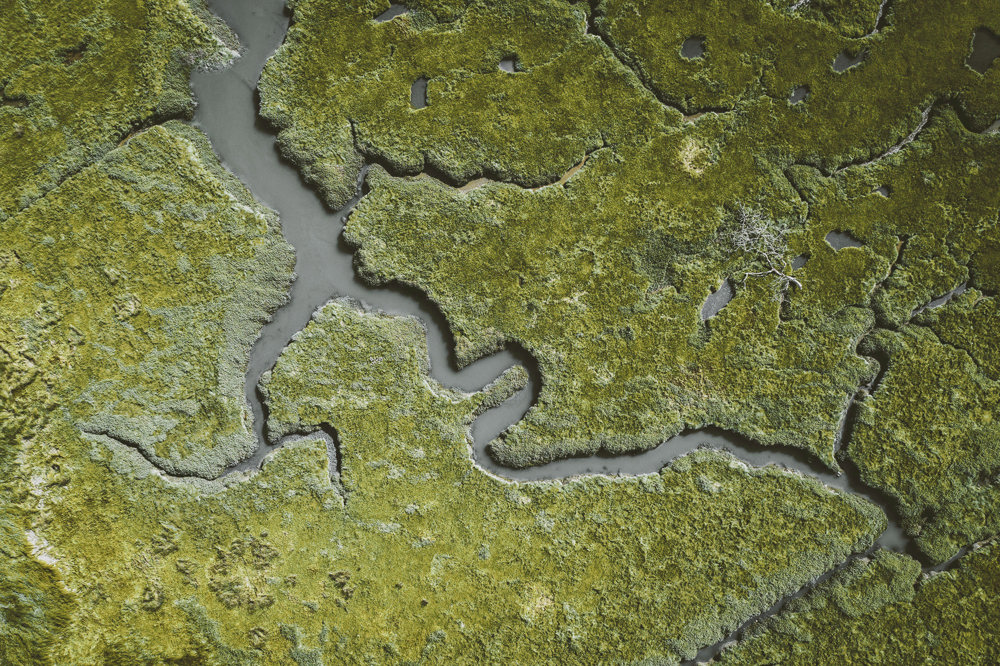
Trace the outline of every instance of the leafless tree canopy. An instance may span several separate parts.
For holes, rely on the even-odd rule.
[[[744,253],[757,264],[764,265],[766,269],[757,271],[745,270],[742,280],[744,284],[751,277],[772,276],[776,300],[780,300],[791,284],[801,289],[801,282],[789,274],[792,268],[788,258],[787,229],[782,228],[759,212],[741,205],[736,212],[736,228],[730,235],[729,240],[734,250]]]

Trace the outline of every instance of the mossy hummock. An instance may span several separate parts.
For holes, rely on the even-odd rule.
[[[74,173],[106,154],[134,131],[169,118],[189,115],[193,108],[187,77],[196,61],[205,66],[225,64],[236,55],[237,42],[227,26],[207,12],[201,0],[78,0],[56,3],[39,0],[9,0],[0,13],[0,165],[0,220],[17,213]]]

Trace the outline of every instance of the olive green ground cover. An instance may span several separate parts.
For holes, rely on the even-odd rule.
[[[281,237],[275,215],[254,202],[245,189],[219,165],[203,135],[185,125],[170,122],[137,135],[96,164],[81,171],[23,212],[0,222],[3,320],[3,350],[15,377],[4,388],[14,398],[30,383],[48,382],[48,389],[58,394],[54,411],[83,430],[112,436],[136,446],[161,468],[176,474],[215,478],[228,466],[247,457],[256,447],[244,394],[245,358],[264,318],[284,300],[293,261],[291,250]],[[16,400],[3,406],[4,421],[30,418],[31,407],[21,411]]]
[[[246,353],[263,317],[278,305],[289,284],[291,256],[273,219],[217,162],[198,131],[173,122],[141,132],[3,223],[2,337],[3,435],[0,463],[4,502],[0,654],[9,663],[305,663],[354,659],[401,661],[479,655],[488,662],[527,661],[544,657],[628,659],[688,655],[851,554],[869,547],[885,520],[873,506],[776,468],[758,472],[723,454],[694,454],[657,475],[627,480],[599,479],[519,486],[488,476],[470,462],[468,426],[474,415],[524,383],[522,371],[513,370],[482,395],[449,392],[428,379],[423,332],[415,322],[364,314],[345,304],[330,305],[287,353],[267,385],[275,435],[334,422],[340,436],[339,473],[331,480],[326,445],[312,438],[282,448],[259,473],[208,481],[252,448],[242,382]],[[628,577],[608,579],[606,571],[625,563]],[[719,549],[720,558],[699,558],[706,548]]]
[[[0,220],[15,214],[69,176],[109,151],[134,129],[191,112],[192,107],[187,76],[196,59],[205,65],[225,63],[235,55],[235,39],[221,21],[207,13],[201,0],[80,0],[53,2],[45,0],[5,0],[0,11],[0,165]]]
[[[868,341],[890,355],[889,369],[878,391],[862,403],[849,455],[857,465],[865,483],[885,490],[897,501],[905,529],[915,536],[921,549],[935,561],[945,561],[962,547],[1000,532],[1000,489],[997,485],[1000,463],[1000,383],[985,376],[966,352],[941,342],[932,331],[922,326],[908,326],[895,333],[881,331]],[[967,291],[969,301],[976,295]]]
[[[11,663],[320,663],[458,661],[469,654],[496,663],[664,660],[671,664],[853,553],[867,548],[885,523],[879,511],[857,499],[773,468],[754,470],[724,454],[697,452],[648,477],[511,485],[476,469],[469,458],[468,423],[524,381],[516,370],[482,393],[465,396],[427,378],[423,334],[415,322],[360,312],[346,303],[327,305],[265,378],[273,435],[313,430],[324,423],[338,429],[339,459],[332,480],[323,441],[308,438],[277,451],[260,473],[212,478],[253,446],[242,396],[245,353],[265,314],[279,304],[289,279],[290,255],[268,213],[216,164],[201,135],[173,122],[138,135],[0,225],[0,659]],[[548,154],[538,150],[561,116],[534,118],[524,147],[510,135],[472,135],[478,122],[466,113],[458,132],[445,115],[428,122],[427,144],[475,156],[445,179],[481,171],[516,184],[488,184],[464,194],[429,178],[402,179],[376,169],[370,194],[351,223],[364,270],[374,280],[412,270],[459,328],[465,358],[515,338],[537,353],[550,391],[505,455],[531,461],[592,446],[594,434],[611,451],[654,442],[683,424],[717,423],[768,442],[811,449],[833,465],[833,439],[849,396],[877,374],[870,356],[888,354],[883,381],[869,395],[859,393],[861,419],[847,451],[869,481],[898,497],[921,546],[935,560],[995,531],[997,137],[975,135],[995,109],[996,67],[982,77],[910,60],[904,46],[887,47],[895,65],[918,67],[896,108],[891,103],[860,120],[858,135],[830,137],[818,119],[790,123],[777,97],[755,87],[729,97],[739,112],[704,116],[688,126],[632,55],[608,56],[631,6],[603,7],[583,19],[579,48],[600,56],[559,66],[601,76],[589,95],[630,90],[649,103],[623,104],[618,134],[585,108],[574,110],[574,125],[597,127],[595,134],[569,136]],[[871,567],[852,567],[832,585],[837,612],[814,597],[815,613],[786,620],[823,627],[822,641],[749,643],[746,654],[864,655],[873,646],[859,632],[897,637],[882,655],[991,658],[995,546],[912,592],[916,563],[881,552]],[[415,12],[379,28],[367,20],[385,5],[363,6],[365,21],[343,22],[363,38],[378,29],[438,31],[464,49],[463,32],[476,19],[492,31],[515,4],[414,3]],[[394,135],[391,104],[382,127],[356,122],[350,144],[333,161],[316,162],[315,179],[365,155],[400,173],[407,135]],[[766,269],[764,250],[739,253],[729,247],[734,230],[746,219],[764,219],[782,244],[779,267],[807,253],[800,291],[772,275],[742,282],[745,273]],[[955,25],[924,26],[960,63],[969,26],[992,23],[972,4],[950,12]],[[897,155],[840,171],[844,159],[864,161],[907,135],[931,101],[918,91],[956,98],[937,102],[925,131]],[[738,283],[737,300],[704,325],[697,316],[703,297],[727,277]],[[872,42],[904,41],[921,23],[905,2]],[[867,5],[854,26],[794,19],[838,46],[869,23]],[[912,310],[964,281],[971,291],[947,305],[911,318]],[[866,244],[836,252],[824,241],[828,230],[848,231]],[[571,180],[529,192],[522,188],[564,176],[567,169],[597,149]],[[573,106],[544,77],[530,85],[548,100]],[[555,20],[521,7],[524,29]],[[492,288],[475,287],[453,264],[461,261]],[[515,45],[550,49],[549,41],[522,33]],[[803,139],[810,130],[828,144],[811,155]],[[785,121],[789,145],[767,144]],[[506,79],[468,83],[469,96]],[[299,139],[326,151],[318,129]],[[634,353],[647,367],[612,367]],[[583,3],[562,6],[582,20],[590,10]],[[541,114],[537,97],[513,115]],[[391,85],[407,96],[409,71]],[[643,136],[636,124],[663,116]]]
[[[810,218],[818,229],[809,246],[812,257],[800,273],[805,285],[826,282],[827,289],[863,299],[868,291],[877,326],[859,344],[859,354],[879,357],[886,370],[877,385],[858,394],[857,423],[845,454],[856,464],[865,483],[884,490],[898,502],[904,526],[932,561],[943,562],[964,546],[996,534],[999,527],[996,475],[1000,469],[1000,431],[996,421],[1000,405],[996,351],[1000,346],[995,320],[1000,230],[996,215],[1000,207],[1000,139],[968,132],[949,110],[939,115],[933,112],[922,134],[902,151],[873,166],[850,169],[830,180],[801,168],[796,179],[810,201]],[[823,251],[822,233],[831,227],[847,231],[867,245],[863,250]],[[808,311],[821,306],[807,287],[790,298],[792,310]],[[921,311],[930,301],[964,283],[969,290],[940,307]],[[850,253],[869,256],[866,263],[846,271],[838,257]],[[889,188],[889,198],[871,192],[878,184]]]
[[[167,477],[134,449],[103,435],[87,433],[59,412],[28,439],[9,444],[4,457],[16,457],[17,468],[3,477],[20,530],[3,531],[6,569],[17,586],[4,586],[5,618],[0,654],[16,663],[30,655],[34,663],[204,663],[208,664],[479,661],[485,663],[628,661],[655,658],[674,664],[856,551],[866,550],[886,523],[876,507],[780,468],[752,469],[725,453],[696,452],[653,475],[629,478],[592,477],[563,483],[512,484],[485,473],[471,462],[468,425],[482,406],[513,391],[523,379],[514,371],[481,394],[467,395],[446,389],[428,378],[424,331],[414,320],[364,313],[350,303],[333,302],[321,310],[262,381],[275,432],[304,431],[335,422],[340,454],[332,476],[325,442],[307,437],[272,453],[261,471],[213,481]],[[76,389],[56,384],[57,405]],[[160,130],[151,130],[130,141],[128,148]]]
[[[919,564],[907,556],[879,550],[872,558],[857,560],[805,597],[790,603],[781,614],[748,630],[748,639],[723,652],[717,663],[736,666],[783,664],[838,664],[855,663],[886,664],[940,663],[945,664],[994,664],[1000,657],[994,622],[1000,610],[1000,552],[995,541],[963,557],[953,570],[922,576]]]
[[[203,136],[185,125],[170,123],[138,134],[95,165],[83,169],[27,209],[0,222],[0,396],[0,663],[137,663],[102,651],[110,645],[81,613],[80,601],[106,598],[105,589],[121,591],[120,581],[102,577],[126,556],[118,549],[136,535],[119,518],[121,513],[155,518],[164,508],[149,494],[130,494],[128,478],[106,483],[115,475],[88,462],[94,439],[118,442],[83,430],[106,432],[128,442],[164,468],[211,477],[255,447],[242,392],[247,350],[264,316],[284,298],[290,277],[291,252],[278,231],[273,213],[259,206],[218,163]],[[74,553],[101,547],[106,559],[90,559],[58,571],[46,549],[46,525],[78,539]],[[87,644],[88,657],[81,656],[70,636]],[[71,495],[90,484],[91,495]],[[71,496],[56,509],[62,492]]]
[[[975,134],[1000,115],[1000,67],[981,75],[965,65],[975,28],[996,25],[995,3],[939,4],[893,2],[880,30],[859,40],[848,35],[873,32],[875,8],[828,3],[808,11],[751,1],[678,6],[657,2],[411,4],[409,13],[386,22],[374,22],[385,3],[298,0],[287,42],[264,71],[261,111],[280,128],[280,144],[333,206],[347,200],[363,160],[373,161],[368,194],[349,220],[346,238],[358,247],[358,269],[372,282],[400,281],[418,286],[439,304],[450,322],[463,363],[513,341],[527,348],[540,363],[544,383],[538,405],[491,448],[501,462],[521,466],[576,454],[646,449],[687,428],[718,425],[762,442],[806,448],[833,468],[839,426],[852,397],[878,370],[855,347],[889,309],[952,289],[967,269],[995,267],[996,243],[979,232],[996,229],[995,188],[981,187],[993,176],[997,138]],[[950,142],[979,153],[980,174],[935,161],[937,187],[912,196],[897,186],[888,202],[872,191],[917,149],[912,143],[882,158],[919,126],[927,112],[925,153]],[[899,240],[916,214],[943,226],[912,248],[912,268],[895,270],[893,289],[878,289],[896,262]],[[738,286],[734,302],[707,323],[699,317],[703,300],[727,278]],[[772,243],[737,250],[731,240],[745,218],[763,219]],[[813,215],[810,197],[832,187],[842,205],[836,214]],[[835,251],[823,240],[828,232],[855,230],[866,246]],[[839,74],[832,61],[843,50],[868,52],[862,64]],[[679,46],[689,36],[705,37],[705,57],[683,58]],[[428,107],[410,108],[410,84],[428,78]],[[907,215],[865,236],[866,214],[881,218],[903,209]],[[800,84],[811,91],[805,102],[791,105],[786,98]],[[496,63],[514,56],[517,72],[503,72]],[[936,194],[955,202],[957,208],[935,207]],[[793,272],[792,258],[807,254],[806,267]],[[495,30],[499,21],[515,22],[519,30]],[[482,174],[494,179],[453,188]],[[768,273],[771,267],[802,284]]]

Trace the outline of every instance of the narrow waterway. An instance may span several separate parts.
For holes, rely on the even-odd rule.
[[[274,447],[265,443],[265,415],[256,388],[261,375],[270,368],[296,332],[304,328],[316,310],[333,298],[348,296],[374,310],[416,317],[426,327],[432,376],[444,385],[471,392],[478,391],[510,367],[519,363],[529,371],[531,385],[476,421],[473,431],[479,452],[504,429],[521,418],[532,403],[539,381],[531,356],[518,349],[505,350],[458,370],[453,360],[451,336],[440,310],[417,291],[403,287],[372,288],[359,280],[354,273],[352,252],[341,241],[342,226],[358,196],[340,211],[330,211],[276,150],[275,136],[258,116],[256,85],[263,66],[283,40],[289,21],[282,0],[212,0],[206,4],[238,34],[243,50],[240,58],[224,70],[193,73],[192,84],[198,105],[193,122],[207,134],[219,158],[252,192],[258,200],[278,212],[286,240],[295,248],[297,277],[290,291],[290,299],[264,327],[251,352],[246,377],[246,398],[253,411],[255,433],[259,443],[255,456],[234,466],[230,471],[254,469]]]
[[[524,416],[536,398],[541,379],[535,361],[523,350],[509,349],[480,360],[460,370],[455,366],[449,329],[439,309],[418,290],[402,287],[372,288],[355,277],[351,250],[340,240],[344,222],[361,194],[364,172],[355,198],[337,212],[325,207],[315,192],[302,181],[296,169],[279,157],[273,132],[258,116],[257,80],[265,63],[282,42],[289,23],[284,0],[207,0],[207,5],[236,31],[244,48],[240,58],[228,69],[194,73],[192,83],[198,106],[193,122],[207,134],[219,158],[251,191],[258,200],[278,212],[285,238],[296,250],[296,276],[288,301],[265,326],[251,351],[246,376],[246,399],[252,410],[258,446],[254,455],[229,469],[227,473],[258,468],[266,455],[299,435],[268,443],[265,436],[266,414],[256,387],[262,374],[272,367],[295,333],[303,329],[314,312],[331,299],[348,296],[373,310],[415,317],[425,326],[432,376],[444,385],[467,391],[479,391],[507,369],[519,363],[529,371],[530,385],[476,420],[472,428],[475,462],[483,469],[504,478],[522,481],[558,479],[587,474],[632,475],[655,473],[672,460],[699,447],[727,450],[753,466],[779,465],[867,499],[886,511],[890,525],[877,542],[878,547],[915,554],[912,540],[903,532],[891,499],[859,482],[857,471],[845,463],[845,473],[837,476],[806,452],[762,446],[732,433],[711,428],[682,433],[650,451],[618,456],[597,455],[563,460],[527,469],[510,469],[497,464],[485,451],[490,441]],[[846,446],[851,434],[853,409],[846,412],[840,439]],[[332,457],[336,455],[335,431],[326,428],[314,435],[326,439]],[[722,643],[704,648],[697,657],[707,660],[719,652]],[[786,598],[763,615],[776,613]]]
[[[417,290],[400,287],[373,288],[356,279],[350,250],[340,241],[343,223],[358,198],[339,211],[326,209],[314,191],[304,184],[294,167],[280,158],[271,129],[258,117],[257,80],[264,65],[283,40],[289,21],[283,0],[208,0],[207,4],[235,30],[245,51],[229,69],[195,73],[192,82],[198,106],[193,122],[207,134],[222,162],[248,186],[258,200],[278,212],[286,240],[296,249],[296,277],[288,301],[264,327],[251,352],[246,377],[246,398],[252,409],[259,446],[254,456],[227,471],[256,469],[264,457],[287,440],[268,444],[264,432],[266,417],[256,387],[261,374],[270,369],[296,332],[305,327],[314,311],[333,298],[350,296],[373,310],[416,317],[426,328],[432,376],[443,384],[466,391],[478,391],[511,366],[521,363],[531,374],[529,386],[478,419],[472,427],[475,460],[483,469],[502,477],[524,481],[563,478],[587,474],[654,474],[670,461],[701,446],[728,450],[754,466],[777,464],[818,479],[831,486],[860,495],[881,507],[889,515],[889,527],[879,540],[880,546],[899,551],[912,550],[911,542],[900,527],[891,501],[861,484],[853,470],[837,476],[803,452],[764,447],[725,431],[706,429],[684,433],[651,450],[631,455],[571,458],[527,469],[510,469],[499,465],[486,454],[486,445],[509,426],[519,421],[532,404],[541,381],[534,360],[523,350],[511,349],[490,356],[459,370],[453,361],[451,336],[440,310]],[[320,432],[332,449],[335,454],[332,433]]]

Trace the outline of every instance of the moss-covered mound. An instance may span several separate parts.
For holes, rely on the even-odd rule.
[[[995,2],[949,3],[769,3],[752,0],[698,5],[635,1],[410,3],[406,14],[379,21],[387,3],[298,0],[288,40],[262,78],[263,112],[281,128],[281,146],[334,206],[347,199],[363,160],[375,161],[368,194],[348,223],[347,239],[358,247],[359,270],[372,282],[399,281],[416,285],[441,305],[455,334],[460,360],[471,360],[511,340],[527,348],[541,364],[543,387],[538,405],[492,449],[501,462],[521,466],[575,454],[646,449],[687,428],[718,425],[763,442],[805,448],[833,467],[841,422],[854,394],[877,374],[877,364],[855,350],[874,326],[902,326],[912,310],[965,281],[996,274],[999,140],[978,133],[1000,115],[1000,65],[979,72],[966,65],[979,27],[998,29]],[[727,280],[737,288],[733,302],[706,322],[701,316],[704,299]],[[832,231],[860,246],[836,249],[825,239]],[[426,107],[411,98],[412,85],[426,80]]]

